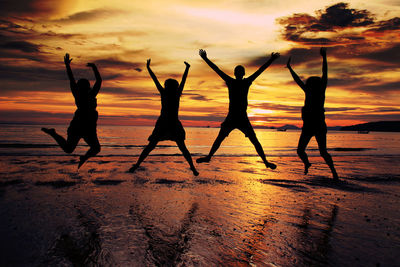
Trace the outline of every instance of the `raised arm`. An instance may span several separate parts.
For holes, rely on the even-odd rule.
[[[159,92],[161,93],[163,90],[164,89],[159,82],[156,76],[153,72],[150,67],[151,59],[148,59],[147,62],[147,66],[146,64],[149,73],[155,84]]]
[[[205,50],[201,49],[199,50],[199,54],[202,58],[217,74],[225,81],[229,80],[231,77],[226,74],[217,67],[212,61],[207,58],[207,54]]]
[[[190,66],[190,64],[189,63],[185,61],[184,63],[186,66],[184,73],[182,77],[182,79],[178,89],[180,94],[182,93],[187,77]]]
[[[278,58],[279,58],[280,54],[278,53],[271,53],[271,56],[268,61],[261,66],[258,70],[248,77],[248,80],[253,81],[267,68],[271,65],[272,62]]]
[[[327,58],[326,53],[326,48],[322,47],[321,46],[320,53],[323,58],[322,71],[322,82],[325,89],[326,89],[328,76]]]
[[[94,95],[95,96],[97,95],[101,87],[102,81],[102,79],[98,70],[95,64],[93,63],[87,63],[87,66],[92,68],[93,71],[96,79],[96,81],[91,91]]]
[[[66,53],[64,57],[64,61],[66,68],[67,74],[70,81],[70,87],[71,91],[74,96],[75,97],[77,93],[77,89],[76,82],[73,75],[70,65],[72,59],[68,53]]]
[[[291,58],[290,56],[287,62],[287,67],[289,70],[294,80],[302,89],[304,92],[306,89],[305,84],[303,82],[296,73],[295,73],[290,64]]]

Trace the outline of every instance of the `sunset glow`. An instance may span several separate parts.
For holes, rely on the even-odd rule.
[[[68,1],[28,0],[16,7],[14,1],[2,1],[0,28],[0,75],[1,83],[0,106],[1,122],[50,123],[69,123],[75,108],[63,62],[63,55],[68,52],[73,59],[71,66],[76,78],[89,77],[93,83],[93,73],[85,66],[88,61],[96,63],[103,78],[103,85],[98,98],[99,124],[153,125],[159,114],[160,102],[158,93],[145,68],[146,59],[151,58],[154,72],[162,82],[171,77],[180,80],[185,66],[182,62],[189,61],[191,67],[181,102],[180,117],[184,126],[218,126],[227,114],[228,96],[226,85],[199,57],[198,50],[204,48],[210,57],[225,73],[233,76],[233,68],[239,64],[246,67],[246,76],[250,75],[267,60],[272,52],[281,52],[281,58],[276,61],[253,83],[249,93],[249,117],[254,124],[261,126],[301,125],[300,111],[304,100],[304,94],[293,81],[285,66],[288,56],[292,55],[292,66],[303,79],[313,75],[321,75],[321,58],[318,53],[319,46],[328,46],[328,62],[329,76],[325,107],[328,126],[335,126],[382,120],[398,120],[400,113],[400,74],[400,5],[394,1],[352,1],[347,4],[333,1],[281,1],[274,3],[267,1],[179,1],[164,1]]]

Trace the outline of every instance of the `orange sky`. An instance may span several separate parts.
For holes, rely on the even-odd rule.
[[[329,79],[325,105],[328,127],[383,120],[400,120],[400,84],[400,4],[396,1],[353,1],[349,4],[326,0],[294,1],[186,1],[182,0],[160,1],[79,1],[22,0],[18,1],[2,1],[0,28],[0,122],[68,123],[75,109],[63,63],[63,55],[68,51],[73,59],[71,66],[76,78],[85,77],[94,79],[90,69],[84,66],[88,62],[96,62],[103,78],[103,85],[98,98],[99,124],[152,125],[159,114],[160,100],[157,91],[145,68],[146,59],[151,57],[153,70],[161,81],[171,77],[179,80],[184,70],[183,61],[189,61],[191,67],[181,102],[180,117],[184,125],[217,126],[223,121],[228,109],[228,96],[225,84],[198,56],[198,48],[206,49],[210,59],[229,75],[233,75],[233,68],[239,64],[245,65],[247,77],[267,60],[271,52],[280,52],[282,57],[275,62],[250,87],[248,114],[255,126],[280,126],[286,124],[301,126],[300,110],[304,100],[303,92],[293,81],[285,65],[288,55],[292,55],[292,66],[302,78],[321,74],[321,60],[318,50],[321,45],[328,47]]]

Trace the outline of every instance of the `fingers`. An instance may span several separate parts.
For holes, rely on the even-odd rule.
[[[206,57],[207,55],[206,51],[202,49],[199,50],[199,55],[202,57]]]
[[[70,56],[67,52],[64,57],[64,62],[69,64],[72,60],[72,58],[70,58]]]
[[[151,62],[151,59],[147,59],[147,67],[149,67]]]
[[[271,59],[274,60],[275,60],[280,57],[280,54],[278,53],[272,52],[271,55]]]
[[[185,67],[190,67],[190,64],[188,62],[184,61],[184,64],[187,66]]]

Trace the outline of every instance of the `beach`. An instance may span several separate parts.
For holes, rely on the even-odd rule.
[[[136,160],[151,131],[151,127],[100,127],[99,134],[103,148],[99,156],[92,158],[78,171],[79,156],[88,148],[82,145],[71,155],[63,154],[45,134],[40,135],[40,126],[2,126],[0,153],[0,204],[1,218],[0,265],[5,266],[285,266],[399,266],[400,240],[400,170],[399,133],[371,133],[367,135],[336,132],[328,133],[328,146],[340,178],[339,182],[333,182],[329,169],[319,155],[314,142],[310,144],[310,159],[312,166],[308,175],[303,175],[303,165],[295,154],[299,131],[279,131],[255,129],[269,160],[279,165],[276,170],[266,169],[247,139],[238,131],[233,132],[210,163],[196,164],[200,175],[193,176],[186,161],[172,142],[162,142],[134,174],[126,172]],[[187,128],[187,146],[195,159],[207,153],[219,129]],[[29,140],[23,138],[23,133],[29,135]],[[67,126],[58,126],[62,132]]]

